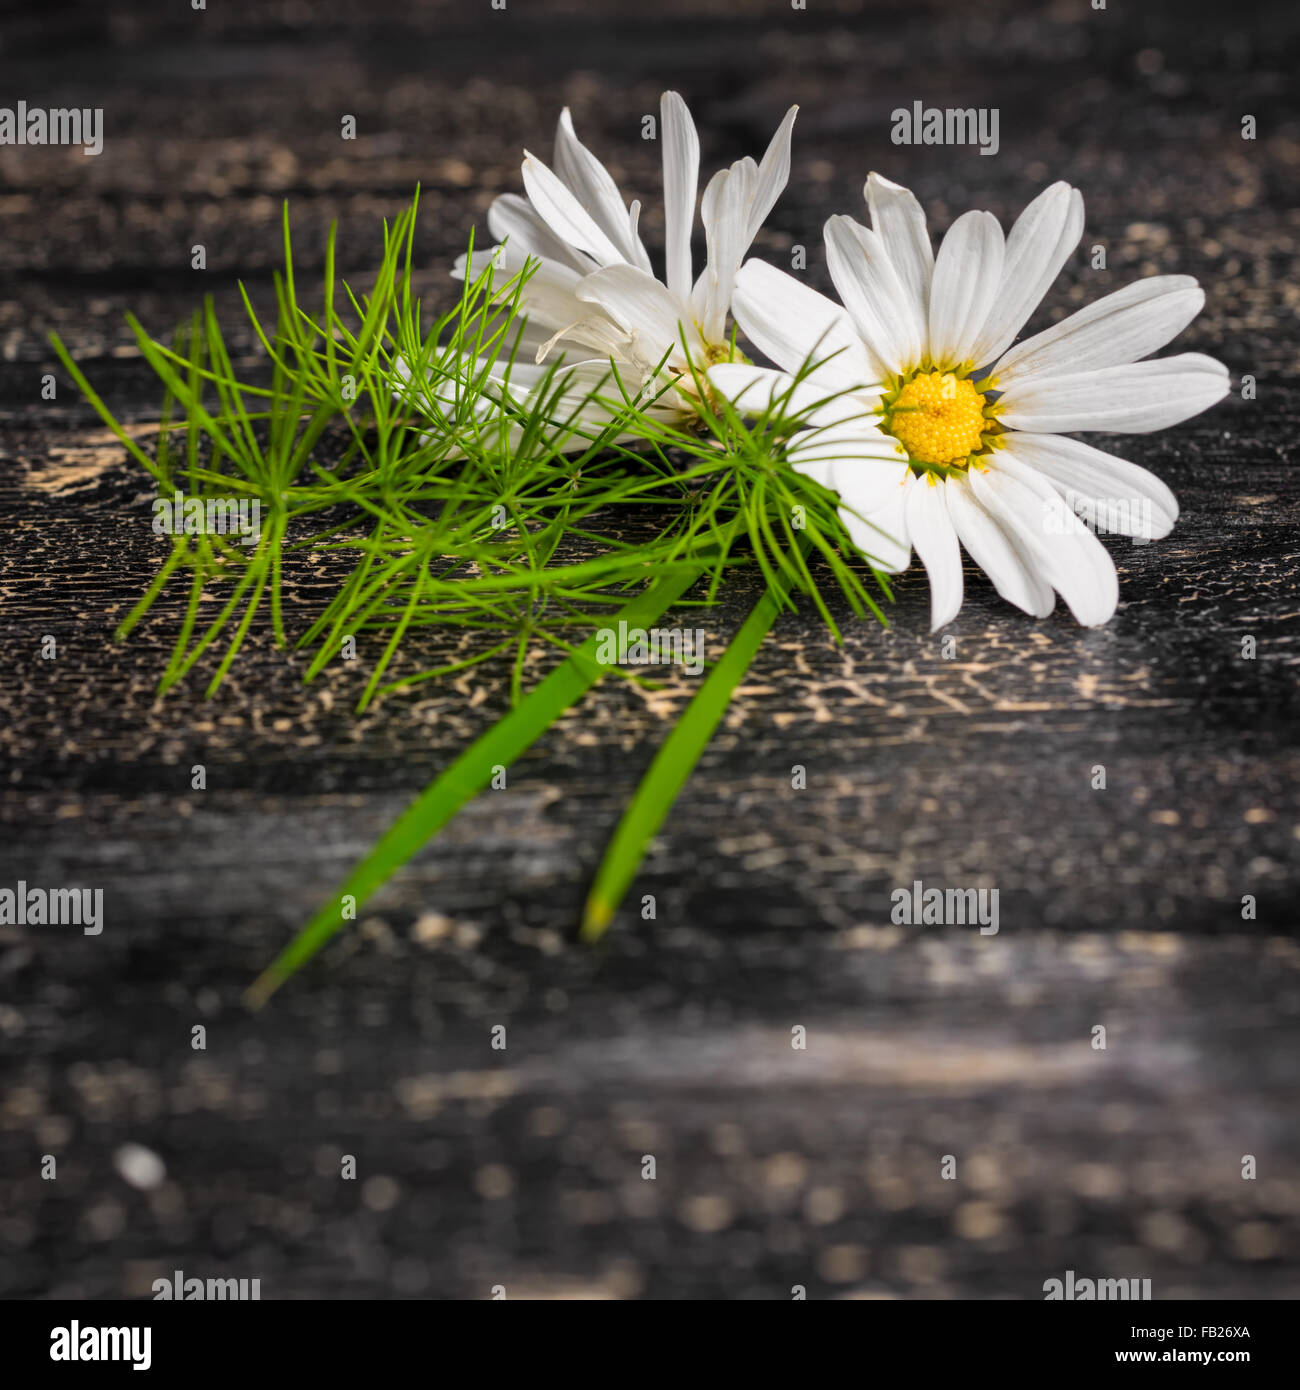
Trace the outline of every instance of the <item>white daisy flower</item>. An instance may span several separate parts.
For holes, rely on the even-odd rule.
[[[1159,478],[1131,463],[1066,436],[1065,432],[1145,433],[1179,423],[1217,403],[1230,390],[1227,367],[1199,353],[1142,361],[1186,328],[1205,301],[1192,276],[1158,276],[1124,287],[1013,347],[1012,343],[1076,245],[1083,229],[1082,195],[1059,181],[1031,202],[1005,238],[995,216],[971,211],[955,221],[934,255],[921,208],[913,193],[872,173],[864,189],[873,227],[836,215],[824,227],[829,269],[843,307],[763,262],[750,260],[738,275],[732,311],[749,340],[788,373],[821,362],[799,387],[806,402],[845,390],[831,414],[809,417],[820,427],[794,464],[840,494],[842,517],[855,544],[889,573],[906,569],[914,546],[930,576],[932,631],[958,613],[963,597],[962,545],[1004,598],[1038,618],[1051,612],[1058,591],[1080,624],[1097,626],[1111,618],[1119,599],[1116,569],[1102,544],[1077,516],[1098,517],[1108,530],[1148,539],[1167,535],[1179,514],[1175,497]],[[789,389],[789,375],[734,363],[709,372],[716,389],[750,407]]]
[[[527,152],[522,168],[526,197],[508,194],[497,198],[488,212],[488,228],[500,244],[457,262],[457,276],[480,274],[492,258],[512,275],[534,264],[521,296],[527,322],[521,344],[534,351],[538,364],[558,350],[567,364],[593,358],[614,363],[629,393],[645,387],[662,361],[684,391],[692,388],[688,355],[698,369],[731,358],[727,316],[740,263],[789,178],[791,129],[798,108],[789,109],[759,164],[747,156],[712,176],[700,202],[707,249],[705,269],[692,281],[691,243],[698,181],[699,143],[688,107],[675,91],[661,97],[660,118],[666,233],[666,277],[659,281],[638,232],[640,203],[628,207],[609,172],[576,137],[567,107],[557,126],[553,170]],[[689,409],[689,400],[676,398],[676,409]]]

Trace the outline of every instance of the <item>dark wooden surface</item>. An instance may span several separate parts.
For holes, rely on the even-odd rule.
[[[0,451],[4,856],[0,881],[103,886],[108,925],[97,939],[51,928],[0,928],[0,1290],[12,1295],[137,1296],[162,1272],[260,1277],[264,1297],[538,1295],[772,1298],[853,1294],[1036,1298],[1052,1276],[1151,1277],[1156,1297],[1294,1297],[1300,1292],[1296,736],[1296,216],[1295,23],[1290,5],[886,4],[558,4],[342,4],[238,9],[79,4],[7,17],[0,89],[35,103],[105,107],[104,155],[0,147]],[[829,212],[855,211],[870,167],[914,185],[938,229],[971,204],[1010,218],[1050,179],[1077,183],[1106,272],[1077,254],[1036,324],[1145,273],[1197,274],[1209,303],[1178,346],[1213,353],[1260,385],[1173,432],[1113,443],[1170,482],[1184,510],[1171,538],[1145,547],[1108,541],[1121,571],[1121,609],[1104,630],[1027,620],[969,569],[954,659],[943,660],[919,567],[900,580],[892,631],[850,622],[838,649],[809,612],[779,623],[636,885],[659,901],[653,924],[625,911],[600,951],[573,945],[574,920],[605,839],[691,682],[651,697],[615,683],[598,690],[451,826],[334,946],[258,1017],[240,1007],[241,989],[417,789],[506,706],[497,667],[352,714],[366,671],[341,666],[313,684],[259,632],[216,700],[194,683],[156,704],[153,689],[181,608],[174,595],[124,648],[109,635],[158,564],[145,484],[60,374],[57,401],[39,400],[56,327],[114,411],[147,428],[158,396],[121,317],[130,308],[162,336],[209,291],[237,324],[236,278],[266,303],[285,195],[307,269],[337,216],[347,267],[371,264],[378,220],[424,184],[420,251],[431,293],[494,193],[517,187],[520,146],[546,154],[559,106],[648,209],[642,227],[659,247],[657,147],[639,140],[640,118],[672,84],[695,105],[707,169],[761,147],[787,103],[800,102],[794,177],[757,249],[777,260],[806,243],[812,281],[825,286],[819,227]],[[890,110],[913,102],[1001,107],[1001,153],[890,146]],[[914,881],[1000,890],[1000,934],[889,924],[890,890]],[[166,1161],[166,1183],[139,1193],[113,1167],[124,1143],[143,1143]],[[717,652],[754,594],[744,581],[702,623]],[[312,613],[323,587],[305,566],[291,584],[290,620]],[[206,274],[187,268],[196,241],[209,248]],[[191,764],[207,766],[207,791],[189,791]]]

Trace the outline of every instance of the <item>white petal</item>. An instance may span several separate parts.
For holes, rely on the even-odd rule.
[[[577,298],[575,291],[583,278],[579,273],[553,261],[540,262],[528,256],[527,261],[533,268],[520,295],[521,308],[535,328],[545,330],[538,339],[550,339],[557,331],[591,319],[595,311]],[[512,297],[516,288],[517,258],[510,255],[510,242],[489,251],[476,252],[468,262],[458,261],[457,277],[462,279],[467,269],[471,278],[477,279],[489,265],[495,263],[498,269],[494,279],[494,295],[503,303]],[[610,322],[607,326],[617,332],[616,326]]]
[[[515,394],[523,387],[533,391],[543,387],[546,398],[572,398],[575,404],[598,393],[612,396],[616,394],[612,369],[608,358],[567,363],[561,366],[528,364],[517,360],[494,365],[492,378],[508,383]]]
[[[513,357],[516,370],[526,363],[531,365],[536,363],[536,352],[555,334],[554,326],[544,324],[537,320],[519,316],[507,325],[497,360],[508,361]],[[533,366],[533,370],[544,371],[545,367]]]
[[[1174,425],[1209,408],[1226,395],[1231,386],[1226,366],[1202,354],[1189,353],[1077,374],[1034,378],[1016,383],[997,401],[998,420],[1010,428],[1046,434],[1079,431],[1148,432]]]
[[[1003,234],[996,218],[988,212],[973,211],[963,214],[951,226],[936,256],[929,305],[929,349],[936,366],[951,367],[970,360],[1000,287],[1004,260]]]
[[[963,596],[963,574],[957,534],[949,517],[946,502],[946,488],[928,476],[918,479],[908,492],[906,507],[906,523],[911,541],[927,570],[931,596],[931,631],[937,630],[952,620],[960,609]]]
[[[726,340],[726,317],[731,305],[735,280],[749,242],[747,234],[748,216],[758,171],[752,160],[742,159],[714,176],[706,188],[701,204],[701,216],[706,232],[706,266],[702,277],[705,296],[700,328],[706,342],[719,345]]]
[[[828,390],[816,373],[799,380],[790,374],[744,363],[732,363],[713,366],[707,374],[714,388],[735,405],[751,413],[757,413],[777,404],[787,416],[806,416],[810,424],[827,425],[850,421],[857,422],[863,432],[870,431],[887,445],[896,446],[896,441],[880,432],[868,400],[854,393],[842,394],[832,388]]]
[[[757,234],[788,181],[790,169],[790,150],[792,129],[798,110],[796,105],[788,110],[773,137],[760,163],[752,198],[747,229],[746,251]]]
[[[1082,195],[1062,181],[1047,188],[1024,209],[1007,238],[1001,284],[984,326],[969,353],[977,365],[990,364],[1012,343],[1050,287],[1079,240],[1085,222]]]
[[[494,294],[500,294],[523,270],[528,270],[527,283],[541,282],[572,289],[591,268],[581,271],[573,268],[566,262],[539,257],[534,253],[524,250],[512,240],[487,249],[473,251],[471,258],[462,253],[456,263],[458,277],[463,278],[467,267],[472,278],[478,278],[491,264],[499,268],[493,280]]]
[[[1175,495],[1158,477],[1137,465],[1097,449],[1081,441],[1062,436],[1012,431],[1003,436],[1007,453],[1042,473],[1071,505],[1077,500],[1088,504],[1088,509],[1107,532],[1158,539],[1170,533],[1180,511]]]
[[[1038,573],[1060,593],[1078,622],[1086,626],[1101,625],[1113,615],[1118,601],[1118,580],[1114,566],[1101,542],[1085,528],[1061,527],[1061,501],[1045,478],[1026,465],[998,451],[986,469],[972,469],[971,480],[976,498],[1026,548]]]
[[[528,154],[522,166],[523,179],[530,202],[553,233],[563,241],[587,253],[601,266],[624,263],[626,258],[601,229],[565,184],[545,164]]]
[[[478,280],[489,266],[496,266],[508,272],[500,277],[500,281],[507,279],[510,272],[506,263],[507,243],[489,249],[474,251],[472,256],[462,252],[456,257],[451,274],[452,278],[460,280]],[[524,255],[522,260],[526,263],[530,257]],[[495,278],[494,283],[501,283]]]
[[[851,423],[842,423],[800,432],[789,445],[787,455],[791,466],[797,471],[840,493],[842,498],[852,498],[853,507],[867,515],[886,505],[900,487],[909,464],[888,446],[893,443],[877,432]]]
[[[787,274],[759,260],[752,259],[745,264],[737,278],[732,307],[737,323],[756,348],[779,366],[791,372],[801,371],[810,359],[817,363],[816,376],[834,389],[872,386],[879,381],[879,368],[871,362],[846,313],[840,306]]]
[[[561,325],[536,351],[536,360],[541,363],[555,350],[562,357],[590,357],[594,351],[603,361],[612,357],[621,363],[629,363],[630,335],[598,306],[591,306],[586,316]]]
[[[795,382],[795,377],[781,371],[743,363],[718,364],[709,369],[707,375],[714,388],[735,406],[754,412],[764,410],[777,400],[784,402],[790,399]]]
[[[924,350],[924,336],[914,298],[906,291],[890,259],[881,236],[841,214],[828,219],[824,230],[829,271],[838,293],[868,347],[888,372],[900,373],[919,364]]]
[[[934,259],[924,212],[913,193],[873,172],[869,175],[864,192],[868,205],[873,229],[880,235],[889,258],[924,330],[924,336],[928,337],[929,298]]]
[[[605,312],[633,336],[637,351],[649,366],[657,366],[662,357],[678,358],[682,352],[679,306],[666,287],[651,275],[633,266],[622,264],[605,267],[583,278],[575,292],[579,300],[600,305]],[[696,335],[688,333],[688,341],[694,349]]]
[[[1086,372],[1133,363],[1164,346],[1189,324],[1203,306],[1205,296],[1192,276],[1159,276],[1143,280],[1108,295],[1016,346],[994,369],[999,390],[1033,378]]]
[[[619,342],[626,339],[626,334],[598,308],[579,299],[576,292],[584,277],[566,266],[552,261],[540,262],[531,257],[526,258],[532,269],[520,295],[521,308],[537,333],[535,347],[546,341],[548,351],[557,331],[580,330],[580,335],[593,347],[617,352]],[[518,256],[511,254],[510,242],[490,251],[476,252],[468,268],[476,278],[493,258],[500,268],[494,280],[495,292],[502,301],[513,295]]]
[[[1039,576],[1028,551],[1018,546],[976,498],[967,475],[954,473],[946,479],[948,513],[962,544],[975,562],[991,580],[1000,596],[1036,618],[1051,613],[1055,603],[1055,595],[1050,585]]]
[[[911,551],[906,516],[908,496],[917,479],[905,466],[902,478],[883,505],[869,506],[874,491],[874,487],[863,487],[863,503],[859,503],[855,484],[858,476],[847,474],[836,482],[841,498],[840,517],[853,543],[878,569],[888,573],[899,573],[910,565]],[[863,482],[868,484],[872,481],[867,477]]]
[[[676,92],[665,92],[661,98],[661,120],[666,252],[666,281],[669,289],[678,299],[685,299],[691,290],[691,233],[694,222],[699,164],[699,145],[696,129],[686,104]]]
[[[497,241],[509,244],[515,252],[530,254],[541,259],[557,261],[583,273],[591,269],[591,263],[553,233],[541,217],[524,198],[514,194],[504,194],[494,200],[488,210],[487,221],[490,232]]]
[[[626,260],[649,272],[651,268],[644,246],[631,236],[628,211],[616,183],[605,167],[577,138],[568,107],[562,110],[557,127],[554,156],[555,172],[575,196],[601,230]]]

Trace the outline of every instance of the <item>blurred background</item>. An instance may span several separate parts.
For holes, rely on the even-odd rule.
[[[207,9],[66,1],[7,10],[0,49],[3,100],[104,109],[104,153],[0,145],[0,512],[4,512],[0,882],[103,884],[108,924],[97,939],[0,925],[0,1291],[9,1296],[145,1297],[160,1275],[258,1278],[267,1297],[649,1297],[1041,1297],[1044,1279],[1151,1277],[1156,1298],[1298,1295],[1295,584],[1297,27],[1292,4],[981,0],[980,4],[666,0],[662,3],[211,3]],[[45,335],[56,329],[119,418],[156,422],[159,396],[122,314],[163,338],[210,293],[238,350],[253,354],[236,284],[267,305],[288,198],[300,277],[318,271],[332,219],[344,269],[361,274],[419,183],[421,287],[449,305],[448,269],[496,194],[518,190],[523,147],[547,159],[560,108],[642,211],[642,235],[659,263],[659,147],[640,132],[667,87],[688,98],[701,133],[703,174],[764,147],[787,105],[798,103],[792,176],[754,250],[781,265],[803,244],[811,283],[828,289],[819,228],[831,212],[857,214],[869,169],[914,187],[937,235],[970,206],[1011,220],[1047,182],[1069,179],[1086,198],[1084,242],[1028,329],[1147,274],[1192,273],[1206,286],[1207,309],[1178,341],[1257,379],[1258,394],[1120,451],[1168,480],[1184,506],[1173,536],[1146,548],[1109,541],[1121,572],[1121,612],[1104,630],[1078,630],[1064,612],[1033,625],[969,570],[954,659],[942,658],[919,566],[899,580],[891,630],[853,623],[837,649],[812,613],[781,621],[633,890],[658,897],[655,923],[626,910],[599,952],[573,945],[574,919],[604,843],[690,683],[650,697],[608,682],[511,769],[510,792],[480,798],[261,1016],[244,1012],[240,991],[413,794],[506,705],[494,668],[351,714],[365,676],[341,669],[310,686],[261,632],[213,702],[197,681],[158,704],[152,694],[184,602],[172,597],[124,648],[108,639],[159,563],[145,481],[57,367]],[[890,925],[890,890],[914,881],[1000,889],[1001,933]],[[1000,151],[891,144],[892,111],[913,104],[998,108]],[[707,622],[716,652],[753,601],[743,584]],[[304,571],[289,616],[321,597]],[[62,658],[38,659],[45,633],[59,635]]]

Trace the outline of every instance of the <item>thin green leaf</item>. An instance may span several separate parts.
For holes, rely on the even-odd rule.
[[[785,581],[777,580],[778,590],[768,587],[661,747],[623,815],[602,860],[585,906],[581,930],[582,939],[594,942],[603,934],[631,885],[650,844],[702,754],[769,629],[788,601]]]

